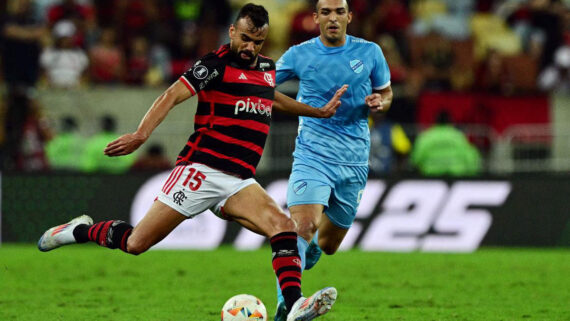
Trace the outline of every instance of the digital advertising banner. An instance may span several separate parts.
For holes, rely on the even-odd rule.
[[[566,191],[570,190],[569,177],[537,175],[532,176],[500,178],[496,177],[457,180],[413,178],[383,179],[371,178],[360,195],[360,205],[354,222],[341,246],[341,250],[356,248],[367,251],[383,251],[406,252],[414,251],[437,252],[471,252],[482,246],[551,247],[570,247],[570,208]],[[167,179],[169,172],[154,174],[113,176],[65,174],[33,175],[25,174],[16,175],[2,174],[2,193],[1,232],[2,242],[36,242],[46,228],[65,222],[83,213],[89,214],[96,221],[108,219],[122,219],[134,225],[143,217]],[[154,248],[187,249],[214,249],[223,244],[231,244],[238,249],[255,249],[267,244],[267,239],[242,228],[236,223],[223,220],[208,211],[184,222]],[[287,178],[258,177],[258,181],[286,212]]]

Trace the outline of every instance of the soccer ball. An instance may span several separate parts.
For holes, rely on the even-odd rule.
[[[262,301],[253,295],[245,294],[240,294],[230,298],[223,306],[221,313],[221,321],[267,321],[267,314],[266,309]]]

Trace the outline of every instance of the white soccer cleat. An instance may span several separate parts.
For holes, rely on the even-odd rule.
[[[73,232],[75,227],[81,224],[92,225],[93,223],[92,218],[86,215],[83,215],[76,218],[65,224],[53,227],[46,231],[42,236],[38,242],[38,249],[41,251],[46,252],[54,249],[64,245],[71,244],[76,242]]]
[[[333,287],[327,287],[317,292],[308,298],[301,297],[296,301],[287,317],[287,321],[308,321],[325,314],[330,311],[337,297],[337,290]]]

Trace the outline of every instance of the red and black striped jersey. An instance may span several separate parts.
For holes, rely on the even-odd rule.
[[[198,105],[195,117],[194,133],[190,136],[186,145],[177,158],[177,165],[194,162],[203,164],[244,179],[253,177],[262,154],[269,131],[274,97],[275,79],[275,63],[269,58],[259,55],[257,65],[253,68],[240,65],[237,55],[231,52],[227,44],[216,51],[205,56],[179,78],[193,94],[198,94]]]

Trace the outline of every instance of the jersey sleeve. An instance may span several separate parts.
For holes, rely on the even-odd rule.
[[[386,88],[391,84],[390,77],[390,71],[386,60],[380,47],[376,44],[374,44],[374,67],[371,74],[371,83],[374,90],[380,90]]]
[[[212,88],[216,84],[223,78],[223,70],[224,70],[222,61],[216,56],[210,53],[199,60],[187,71],[178,79],[190,90],[193,96],[200,91]]]
[[[294,47],[291,47],[282,55],[276,63],[276,84],[280,84],[286,81],[297,77],[295,70]]]

